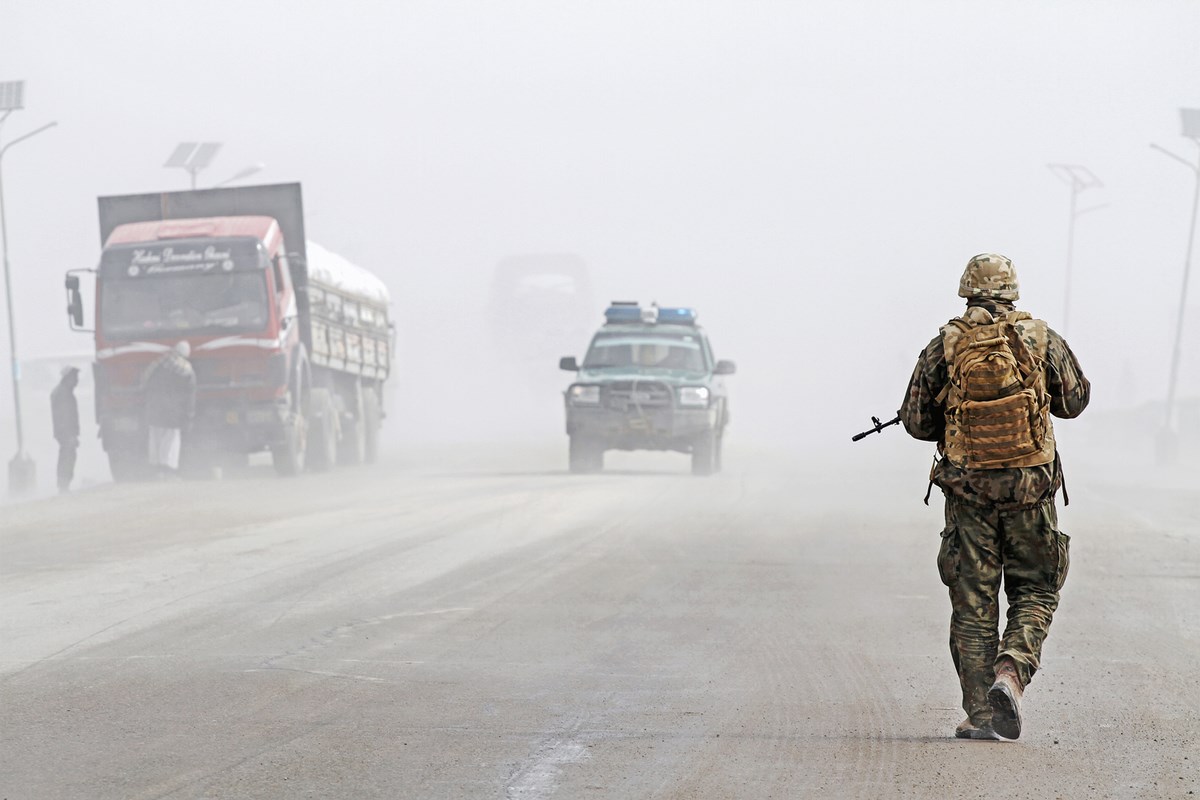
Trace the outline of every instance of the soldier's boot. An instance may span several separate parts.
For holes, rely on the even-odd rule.
[[[988,700],[992,710],[992,729],[1001,736],[1007,739],[1018,739],[1022,729],[1021,704],[1023,691],[1014,661],[1009,656],[1003,656],[996,663],[995,672],[996,678],[988,692]]]
[[[956,728],[955,733],[955,738],[978,740],[995,740],[999,738],[992,729],[990,722],[986,722],[977,724],[969,717],[961,722]]]

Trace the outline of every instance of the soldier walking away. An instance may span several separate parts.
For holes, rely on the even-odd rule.
[[[145,399],[146,419],[149,435],[149,461],[152,471],[160,478],[172,476],[178,473],[182,430],[189,427],[195,410],[196,378],[194,370],[189,361],[190,345],[183,340],[150,365],[143,376],[142,383]]]
[[[57,466],[57,484],[60,492],[65,493],[69,491],[73,478],[79,444],[80,425],[77,400],[74,393],[78,382],[79,368],[68,366],[62,369],[60,381],[51,393],[51,412],[54,437],[59,446]]]
[[[1013,307],[1019,296],[1017,277],[1011,261],[1002,255],[982,254],[971,258],[962,276],[958,294],[968,300],[965,313],[946,324],[920,355],[898,415],[912,437],[938,443],[930,478],[945,494],[945,519],[937,565],[951,599],[950,650],[959,677],[966,719],[956,728],[956,737],[972,739],[1018,738],[1022,728],[1021,704],[1024,690],[1039,667],[1041,650],[1069,568],[1069,537],[1058,529],[1055,495],[1064,486],[1050,415],[1066,419],[1078,416],[1088,405],[1091,387],[1065,340],[1043,322]],[[1007,622],[1002,638],[998,633],[1001,580],[1008,600]]]

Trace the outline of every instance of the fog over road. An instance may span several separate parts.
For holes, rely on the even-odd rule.
[[[1200,483],[1179,478],[1172,489],[1124,486],[1082,465],[1069,473],[1073,502],[1062,521],[1072,540],[1072,565],[1042,667],[1026,695],[1026,734],[1016,743],[964,742],[949,738],[962,713],[946,642],[950,608],[934,567],[941,513],[920,503],[924,478],[906,465],[881,463],[876,439],[855,461],[813,463],[732,443],[723,475],[694,479],[683,456],[610,454],[608,472],[588,477],[565,474],[565,443],[518,449],[457,447],[408,456],[376,467],[280,481],[266,467],[220,481],[107,486],[67,497],[0,507],[0,798],[421,798],[1186,797],[1200,795]]]

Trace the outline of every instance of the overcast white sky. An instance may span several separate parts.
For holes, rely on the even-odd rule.
[[[797,434],[842,439],[868,415],[894,412],[917,353],[962,303],[954,294],[963,264],[977,251],[998,251],[1013,257],[1023,284],[1023,306],[1061,329],[1069,191],[1045,168],[1048,162],[1084,163],[1106,183],[1080,200],[1108,206],[1079,219],[1069,338],[1094,382],[1101,409],[1163,395],[1193,187],[1188,170],[1148,148],[1153,140],[1191,158],[1196,149],[1180,137],[1179,106],[1200,107],[1200,4],[1193,0],[1129,2],[345,2],[0,0],[0,80],[27,80],[27,107],[4,124],[3,142],[52,119],[60,126],[10,150],[3,171],[20,349],[25,356],[88,348],[88,340],[69,333],[62,310],[62,273],[97,261],[96,196],[186,187],[187,175],[160,166],[177,141],[221,140],[226,146],[200,182],[211,184],[256,161],[266,162],[262,182],[302,181],[311,237],[381,275],[393,291],[411,391],[398,403],[425,427],[435,421],[429,404],[470,415],[471,402],[440,404],[437,397],[487,354],[470,324],[448,325],[447,316],[480,312],[495,261],[514,252],[570,251],[588,260],[601,301],[615,297],[697,305],[721,356],[738,360],[735,408],[744,431],[785,427]],[[1194,277],[1185,381],[1200,391],[1200,276]],[[817,432],[795,415],[836,391]],[[548,431],[562,425],[553,396]]]

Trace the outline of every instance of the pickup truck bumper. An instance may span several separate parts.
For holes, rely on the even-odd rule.
[[[719,427],[717,408],[697,409],[685,409],[669,407],[617,410],[609,408],[572,406],[568,404],[566,408],[566,431],[568,435],[583,437],[604,445],[605,449],[636,450],[672,450],[688,452],[696,438]]]

